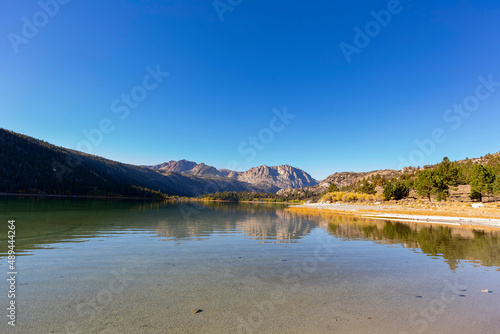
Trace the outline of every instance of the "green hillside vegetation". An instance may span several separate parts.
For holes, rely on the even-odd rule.
[[[284,195],[278,195],[274,193],[260,192],[252,192],[244,191],[240,192],[230,191],[226,191],[222,192],[217,192],[198,196],[198,199],[206,200],[223,201],[237,202],[244,201],[254,201],[275,202],[280,203],[284,202],[291,203],[299,203],[303,202],[307,199],[312,199],[317,200],[321,197],[313,192],[307,191],[304,193],[298,193],[286,196]]]
[[[492,199],[496,196],[500,196],[500,153],[490,154],[478,159],[469,159],[452,162],[445,156],[440,164],[418,168],[406,168],[399,176],[388,179],[376,174],[341,189],[342,193],[338,191],[338,187],[330,185],[329,191],[324,194],[323,201],[331,201],[343,197],[342,201],[351,198],[347,201],[372,201],[379,200],[379,197],[348,196],[344,193],[372,195],[377,193],[376,188],[385,200],[400,200],[408,197],[412,190],[422,197],[430,201],[435,200],[440,201],[448,199],[450,190],[461,185],[469,185],[471,189],[469,196],[472,201],[482,201],[486,198]]]

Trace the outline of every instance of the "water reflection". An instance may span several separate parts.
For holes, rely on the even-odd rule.
[[[348,240],[355,239],[368,240],[383,244],[397,244],[431,256],[443,257],[453,271],[457,268],[461,261],[470,261],[485,266],[500,268],[500,234],[498,230],[480,230],[476,229],[361,219],[343,216],[312,216],[300,215],[286,211],[285,207],[272,204],[184,203],[175,203],[160,201],[122,201],[51,199],[10,199],[0,199],[0,221],[6,222],[0,225],[0,257],[5,256],[7,249],[7,220],[16,218],[16,249],[19,255],[31,254],[33,250],[41,248],[60,247],[63,242],[85,242],[94,238],[124,233],[146,233],[152,237],[159,237],[166,242],[175,241],[202,240],[216,234],[237,237],[243,236],[266,243],[295,243],[308,236],[318,226],[326,230],[333,236]]]
[[[464,227],[433,225],[427,225],[414,223],[371,220],[341,216],[332,216],[321,220],[320,225],[328,230],[332,235],[350,240],[355,239],[372,240],[378,243],[389,244],[398,244],[432,256],[440,256],[446,261],[451,270],[456,270],[462,260],[472,262],[490,267],[500,267],[500,230],[481,230]]]
[[[169,217],[161,220],[156,229],[158,235],[171,239],[202,239],[216,233],[239,233],[244,232],[247,237],[260,240],[264,242],[283,243],[295,242],[309,234],[309,232],[318,225],[306,217],[298,216],[273,205],[244,203],[238,204],[224,204],[220,205],[210,205],[198,207],[199,211],[188,219],[179,220],[178,217]]]
[[[167,239],[203,239],[215,233],[244,233],[249,237],[269,242],[292,242],[306,236],[316,225],[305,217],[299,217],[285,211],[283,206],[277,206],[272,204],[226,203],[175,203],[164,201],[144,201],[57,199],[29,198],[21,199],[5,198],[0,200],[0,221],[16,220],[16,249],[19,255],[30,255],[34,249],[57,247],[59,243],[72,242],[84,242],[92,238],[129,231],[150,232]],[[0,224],[0,256],[5,256],[7,252],[7,224]]]
[[[26,255],[31,254],[31,250],[42,248],[50,248],[62,242],[82,242],[100,235],[104,233],[117,232],[136,227],[142,213],[149,213],[162,207],[166,203],[149,201],[92,200],[50,199],[33,197],[20,199],[9,197],[0,199],[0,221],[5,222],[12,219],[16,220],[16,255]],[[0,256],[7,253],[7,223],[1,223],[0,228]]]

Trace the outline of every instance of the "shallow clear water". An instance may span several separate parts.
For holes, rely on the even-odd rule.
[[[168,202],[6,198],[0,200],[0,272],[7,277],[7,220],[16,219],[17,283],[17,327],[7,326],[7,316],[2,316],[1,330],[23,333],[219,333],[310,333],[351,332],[401,333],[464,332],[499,333],[500,324],[500,232],[339,217],[301,216],[286,211],[284,206],[257,204],[173,204]],[[4,279],[0,291],[0,303],[7,305],[7,286]],[[190,311],[198,308],[203,310],[195,315]]]

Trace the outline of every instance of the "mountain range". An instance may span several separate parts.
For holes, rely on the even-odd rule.
[[[295,189],[282,189],[277,192],[278,195],[289,195],[295,193],[303,193],[308,192],[318,194],[320,194],[326,190],[332,183],[336,184],[339,189],[346,187],[361,181],[366,178],[369,178],[377,174],[388,179],[395,178],[402,174],[403,171],[389,169],[383,170],[378,170],[367,172],[338,172],[333,174],[329,176],[325,179],[319,182],[315,185],[307,187],[298,187]]]
[[[282,189],[316,186],[319,183],[307,173],[299,169],[289,165],[271,166],[262,165],[242,172],[225,169],[217,169],[213,166],[209,166],[203,163],[197,164],[196,162],[184,160],[176,161],[172,161],[174,160],[157,165],[145,166],[162,173],[176,172],[206,178],[226,178],[244,183],[251,184],[257,187],[264,189],[269,192],[276,192]]]
[[[0,128],[0,193],[50,194],[66,195],[135,196],[147,197],[158,195],[158,193],[182,196],[193,196],[220,191],[242,191],[275,192],[285,188],[315,186],[317,182],[307,173],[297,168],[288,165],[276,166],[261,166],[242,172],[223,169],[219,170],[214,167],[185,160],[172,161],[152,166],[139,166],[117,162],[93,155],[53,145],[44,141]]]
[[[61,147],[21,134],[0,128],[0,193],[69,195],[134,197],[185,196],[192,197],[215,192],[232,191],[238,192],[242,191],[276,193],[280,196],[286,197],[292,194],[321,194],[334,182],[339,188],[348,187],[372,176],[382,177],[389,179],[417,170],[415,167],[408,167],[400,171],[387,169],[368,172],[343,172],[335,173],[318,182],[303,170],[288,165],[272,166],[263,165],[244,171],[236,171],[225,169],[218,169],[212,166],[187,160],[171,161],[155,165],[143,166],[122,163],[97,156]],[[484,157],[457,161],[457,163],[478,163],[485,164],[489,161]],[[491,157],[499,157],[500,153],[496,153]],[[433,167],[424,165],[423,169]]]

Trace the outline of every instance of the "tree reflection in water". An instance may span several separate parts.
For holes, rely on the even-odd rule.
[[[400,244],[407,248],[412,248],[430,256],[440,256],[447,262],[451,270],[456,270],[462,260],[473,262],[490,267],[496,267],[500,271],[500,231],[492,229],[481,230],[469,227],[461,227],[412,223],[373,220],[343,216],[331,216],[327,218],[323,217],[321,225],[329,231],[332,235],[347,239],[357,239],[370,240],[386,244]]]

